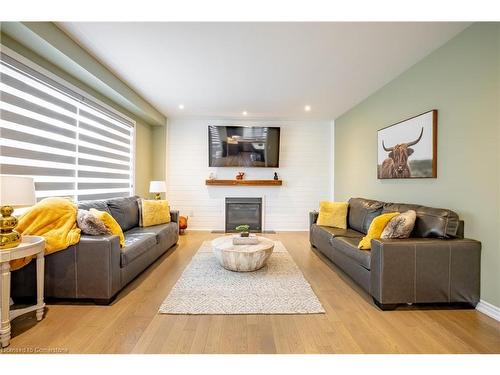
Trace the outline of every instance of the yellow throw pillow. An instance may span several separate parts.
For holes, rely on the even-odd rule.
[[[335,227],[343,229],[347,229],[347,218],[348,202],[339,202],[321,201],[320,203],[319,216],[318,214],[317,224],[323,226]]]
[[[391,219],[399,214],[399,212],[388,213],[382,214],[374,218],[371,223],[369,227],[367,235],[362,238],[358,245],[359,249],[367,250],[371,250],[371,239],[380,239],[382,233],[384,229]]]
[[[91,208],[90,210],[91,214],[95,216],[103,222],[107,229],[109,229],[112,234],[119,236],[120,240],[120,246],[123,247],[125,246],[125,238],[122,230],[118,222],[114,219],[112,215],[105,211],[101,211]]]
[[[141,206],[141,226],[146,227],[161,224],[170,223],[170,209],[167,200],[149,200],[141,199],[140,208]]]

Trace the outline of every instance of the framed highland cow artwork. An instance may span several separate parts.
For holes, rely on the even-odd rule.
[[[437,177],[437,110],[432,110],[378,130],[378,156],[377,171],[379,179],[435,178]]]

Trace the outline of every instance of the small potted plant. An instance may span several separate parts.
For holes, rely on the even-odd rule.
[[[239,231],[241,237],[249,237],[249,232],[250,226],[245,224],[244,225],[240,225],[235,228],[235,230]]]

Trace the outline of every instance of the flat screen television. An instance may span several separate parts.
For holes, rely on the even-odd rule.
[[[228,126],[209,126],[208,132],[209,138],[209,167],[279,167],[280,131],[280,127]]]

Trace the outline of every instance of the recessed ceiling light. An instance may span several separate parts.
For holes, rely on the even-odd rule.
[[[184,108],[184,105],[183,104],[179,104],[178,108],[181,110],[185,109]]]
[[[310,105],[306,105],[304,108],[305,111],[307,112],[311,111],[311,106]]]
[[[243,111],[242,114],[244,116],[246,116],[248,114],[247,111]]]

